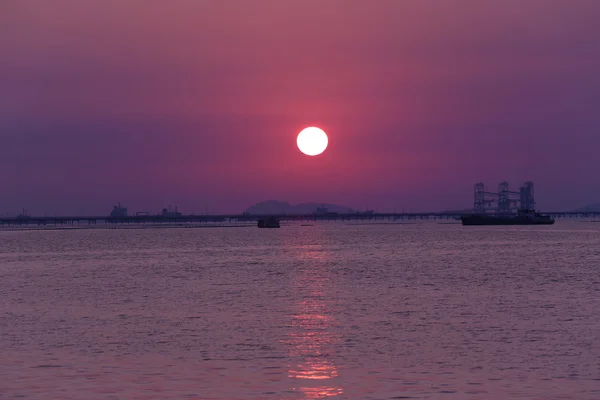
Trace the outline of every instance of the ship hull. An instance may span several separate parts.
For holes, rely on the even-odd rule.
[[[501,225],[551,225],[555,223],[554,219],[535,219],[519,217],[493,217],[471,216],[464,216],[460,218],[463,226],[478,226]]]

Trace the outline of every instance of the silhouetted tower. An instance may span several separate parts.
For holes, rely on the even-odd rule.
[[[534,189],[533,182],[529,181],[523,184],[520,188],[520,208],[526,210],[535,210]]]
[[[481,183],[476,183],[474,186],[474,206],[473,208],[475,213],[485,213],[486,202],[485,199],[485,191],[484,184],[480,182]]]
[[[498,205],[497,212],[500,214],[510,214],[510,203],[511,205],[510,199],[509,184],[506,182],[500,182],[498,189]]]

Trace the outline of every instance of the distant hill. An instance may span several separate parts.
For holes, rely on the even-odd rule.
[[[353,213],[355,211],[347,207],[333,204],[321,203],[303,203],[295,205],[289,204],[291,203],[272,200],[268,200],[256,204],[250,207],[245,211],[253,215],[287,214],[310,214],[315,212],[317,208],[324,207],[330,212],[345,213]]]
[[[600,203],[596,203],[596,204],[589,205],[573,210],[573,212],[600,212]]]

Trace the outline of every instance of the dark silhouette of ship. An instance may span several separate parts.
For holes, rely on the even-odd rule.
[[[518,210],[517,214],[494,215],[492,214],[474,214],[461,216],[462,225],[470,226],[495,225],[552,225],[555,221],[550,215],[538,213],[534,210]]]
[[[280,228],[280,224],[278,220],[274,217],[267,217],[269,218],[259,219],[258,222],[258,228]]]

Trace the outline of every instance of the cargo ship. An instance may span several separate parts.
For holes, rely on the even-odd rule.
[[[533,210],[520,210],[516,213],[518,214],[506,215],[474,214],[461,216],[462,225],[469,226],[498,225],[552,225],[556,221],[549,215],[539,213]]]

